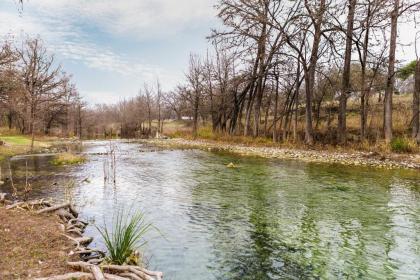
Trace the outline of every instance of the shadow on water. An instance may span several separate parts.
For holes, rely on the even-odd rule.
[[[103,165],[107,142],[92,142],[85,145],[89,160],[83,166],[63,167],[51,167],[48,158],[33,158],[29,164],[34,184],[33,196],[50,196],[61,198],[65,192],[61,186],[72,179],[76,184],[71,190],[72,197],[81,209],[84,217],[100,224],[104,221],[109,224],[115,211],[121,207],[141,209],[163,235],[151,233],[147,236],[148,244],[144,249],[151,268],[167,272],[165,279],[418,279],[420,275],[420,191],[420,176],[417,171],[387,170],[273,160],[191,150],[162,151],[137,143],[119,142],[117,160],[117,184],[104,184]],[[18,185],[22,183],[26,160],[16,159],[11,161]],[[94,227],[89,227],[86,234],[97,237],[95,246],[104,247]],[[226,168],[232,161],[238,168]],[[9,189],[7,183],[2,189]]]
[[[18,194],[22,195],[27,179],[32,189],[30,194],[31,198],[52,197],[61,200],[64,198],[64,194],[65,188],[62,186],[67,186],[73,179],[73,174],[69,173],[66,167],[59,168],[49,163],[55,156],[45,154],[45,155],[15,156],[0,163],[1,172],[1,176],[0,180],[4,181],[4,185],[0,187],[0,191],[11,193],[13,192],[12,183],[17,188]]]

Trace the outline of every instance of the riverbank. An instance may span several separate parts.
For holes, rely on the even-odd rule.
[[[0,279],[28,279],[66,273],[70,271],[66,264],[68,260],[67,249],[71,245],[67,239],[62,235],[58,228],[58,218],[54,216],[41,216],[29,211],[17,210],[8,210],[0,206],[0,242],[1,246],[0,255]]]
[[[8,134],[4,135],[0,134],[0,161],[4,160],[5,158],[10,157],[17,155],[31,153],[31,140],[29,136]],[[34,148],[32,152],[43,152],[48,151],[51,147],[56,139],[54,138],[45,138],[45,137],[41,140],[36,140],[34,143]]]
[[[268,158],[287,159],[294,159],[307,162],[328,163],[333,163],[360,166],[369,166],[385,168],[399,168],[420,169],[420,154],[406,154],[384,153],[375,152],[347,151],[314,150],[304,149],[293,149],[277,147],[253,146],[238,144],[232,144],[218,141],[206,140],[190,140],[178,138],[173,139],[154,139],[146,140],[146,142],[163,148],[186,148],[210,150],[230,152],[241,155],[250,156],[256,156]]]

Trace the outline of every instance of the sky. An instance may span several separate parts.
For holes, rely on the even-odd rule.
[[[14,40],[20,42],[28,36],[40,36],[49,50],[61,64],[66,72],[71,73],[79,91],[88,103],[112,103],[136,95],[145,82],[155,83],[158,77],[164,90],[169,90],[184,79],[190,52],[204,53],[209,45],[206,38],[210,33],[210,29],[218,24],[214,7],[215,0],[54,0],[24,0],[23,10],[19,12],[17,0],[0,0],[0,34],[3,39],[13,35]]]
[[[39,36],[45,41],[45,45],[60,63],[65,71],[72,74],[78,89],[85,101],[91,104],[102,103],[113,103],[136,95],[145,82],[155,83],[158,77],[164,90],[170,90],[180,82],[184,81],[190,52],[204,54],[209,45],[206,39],[211,29],[220,25],[214,7],[216,0],[24,0],[23,11],[15,0],[0,0],[0,37],[5,38],[12,36],[17,43],[28,36]],[[408,61],[415,58],[414,47],[407,44],[412,41],[417,27],[401,23],[399,32],[401,45],[397,48],[399,58]]]

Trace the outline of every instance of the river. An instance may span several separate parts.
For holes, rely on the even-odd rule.
[[[72,199],[80,209],[82,217],[99,225],[111,224],[118,209],[141,209],[156,229],[149,232],[146,238],[148,242],[142,250],[149,268],[163,271],[166,279],[420,279],[420,175],[418,170],[386,170],[363,167],[352,167],[237,156],[230,154],[196,150],[159,150],[142,144],[117,141],[116,183],[105,183],[103,169],[108,142],[86,142],[83,148],[89,159],[84,165],[66,167],[53,167],[48,156],[17,157],[10,160],[16,185],[24,185],[27,161],[32,188],[31,197],[53,197],[57,199]],[[94,246],[105,248],[95,227],[89,226],[85,235],[96,237]],[[3,163],[3,177],[7,175],[8,163]],[[10,181],[1,190],[10,191]],[[231,161],[237,168],[226,168]]]

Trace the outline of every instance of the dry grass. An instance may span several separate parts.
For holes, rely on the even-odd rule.
[[[58,219],[54,216],[41,216],[26,211],[10,210],[6,210],[1,207],[0,212],[0,279],[29,279],[37,277],[61,274],[69,271],[66,267],[68,246],[70,245],[64,236],[61,235],[58,226]]]

